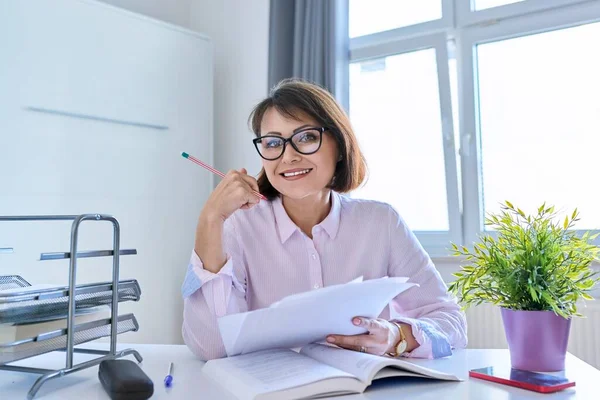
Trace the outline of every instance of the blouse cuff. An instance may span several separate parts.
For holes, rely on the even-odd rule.
[[[204,269],[202,262],[194,250],[192,252],[190,262],[189,262],[185,278],[181,290],[183,298],[188,297],[201,288],[206,283],[218,278],[226,277],[230,277],[235,287],[239,289],[242,288],[233,273],[233,263],[231,257],[227,256],[227,260],[225,264],[217,274]]]
[[[452,349],[446,336],[433,325],[427,322],[421,320],[410,318],[397,318],[395,321],[410,325],[412,329],[412,333],[419,345],[417,348],[410,352],[403,353],[401,356],[415,358],[425,358],[432,359],[444,357],[452,355]]]

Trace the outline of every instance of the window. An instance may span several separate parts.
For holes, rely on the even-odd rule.
[[[349,0],[349,11],[350,17],[349,22],[350,38],[356,37],[421,23],[442,18],[442,0],[420,0],[416,1],[396,0]]]
[[[594,182],[597,178],[597,158],[600,145],[600,56],[597,52],[600,24],[596,23],[534,35],[479,45],[477,49],[483,190],[485,212],[498,212],[499,203],[509,198],[524,209],[534,210],[545,198],[568,210],[579,208],[583,218],[577,226],[582,229],[600,228],[600,211]]]
[[[398,210],[402,210],[404,218],[413,229],[424,231],[445,231],[449,230],[444,159],[441,123],[438,78],[435,49],[426,49],[352,64],[350,70],[350,108],[352,112],[352,122],[356,130],[364,134],[359,139],[361,147],[368,161],[369,171],[368,183],[365,187],[356,191],[354,195],[361,198],[378,199],[385,193],[385,199]],[[414,169],[415,165],[426,165],[427,168]],[[389,160],[395,160],[392,166]],[[418,187],[418,191],[411,190]]]
[[[350,115],[369,165],[371,175],[365,186],[352,195],[389,202],[398,210],[432,256],[448,256],[449,242],[470,245],[484,229],[484,214],[498,211],[500,201],[509,200],[530,212],[545,201],[568,213],[577,207],[583,216],[576,228],[583,230],[600,229],[600,209],[596,205],[596,152],[600,144],[600,56],[597,50],[600,33],[600,1],[584,2],[580,0],[482,0],[369,2],[371,8],[365,8],[364,1],[350,0]],[[375,25],[376,18],[384,18],[387,22]]]
[[[511,4],[519,2],[524,0],[475,0],[474,3],[475,10],[480,10],[495,7]]]

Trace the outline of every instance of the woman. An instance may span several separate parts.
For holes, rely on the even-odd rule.
[[[427,254],[401,218],[391,206],[381,202],[353,199],[342,194],[358,188],[365,178],[366,165],[347,116],[329,93],[316,85],[294,80],[285,80],[273,89],[270,96],[256,106],[249,118],[256,137],[253,142],[264,164],[257,181],[244,170],[230,171],[210,195],[199,217],[194,250],[183,287],[184,307],[183,337],[186,344],[200,359],[207,360],[226,356],[218,329],[217,318],[223,315],[264,308],[288,295],[351,281],[360,276],[371,279],[387,276],[405,276],[420,286],[397,296],[377,319],[355,317],[352,322],[367,329],[367,334],[351,336],[331,334],[326,340],[344,348],[381,355],[435,358],[450,355],[452,349],[466,346],[466,321]],[[252,191],[261,192],[268,200],[260,200]]]

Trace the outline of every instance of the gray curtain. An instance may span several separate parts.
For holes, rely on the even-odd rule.
[[[349,65],[348,0],[270,0],[269,61],[268,82],[270,88],[282,79],[292,77],[301,78],[319,84],[328,89],[347,111],[348,107]]]

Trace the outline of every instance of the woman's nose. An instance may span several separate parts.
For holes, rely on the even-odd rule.
[[[292,145],[288,143],[285,148],[282,156],[282,160],[287,163],[292,163],[290,162],[298,161],[300,158],[300,154],[294,149]]]

